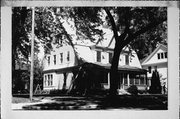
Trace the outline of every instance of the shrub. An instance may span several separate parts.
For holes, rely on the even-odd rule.
[[[62,94],[66,94],[67,90],[65,90],[53,89],[54,90],[50,90],[50,94],[60,94],[58,95]]]
[[[133,86],[130,86],[127,90],[130,94],[135,95],[139,94],[138,93],[138,89],[136,85],[131,85]]]

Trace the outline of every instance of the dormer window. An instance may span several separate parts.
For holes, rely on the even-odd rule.
[[[129,65],[129,55],[127,55],[129,54],[125,55],[125,64],[128,65]]]

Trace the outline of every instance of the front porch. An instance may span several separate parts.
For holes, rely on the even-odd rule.
[[[137,86],[138,90],[146,90],[148,85],[147,75],[147,71],[146,70],[134,67],[126,66],[119,66],[118,71],[119,76],[118,77],[119,81],[118,79],[118,89],[125,89],[125,90],[130,87],[130,86],[135,85]],[[103,81],[102,85],[104,89],[109,89],[110,87],[110,66],[106,65],[104,65],[103,68],[104,68],[105,76],[106,76],[108,77],[102,80],[106,80],[107,81]]]

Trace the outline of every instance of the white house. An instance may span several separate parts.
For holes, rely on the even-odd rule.
[[[168,57],[167,52],[167,46],[163,45],[164,44],[159,44],[157,48],[148,56],[143,60],[141,64],[142,64],[142,68],[148,70],[147,76],[149,80],[149,85],[151,85],[151,81],[152,73],[154,69],[154,67],[157,67],[157,71],[159,72],[161,84],[163,86],[164,84],[167,89],[167,55]]]
[[[59,89],[64,89],[62,88],[68,89],[71,83],[72,79],[75,79],[74,72],[78,70],[79,66],[77,62],[77,58],[80,59],[85,62],[89,62],[103,67],[104,69],[103,77],[106,77],[102,80],[107,80],[102,82],[103,88],[108,89],[109,89],[110,83],[110,79],[109,75],[112,57],[113,57],[113,39],[111,39],[109,43],[106,44],[106,47],[104,44],[100,43],[96,45],[89,45],[75,44],[73,50],[73,47],[67,44],[63,44],[63,45],[59,47],[55,46],[53,51],[45,56],[44,65],[44,81],[43,88],[44,90]],[[122,52],[120,56],[119,63],[119,69],[118,67],[119,73],[119,89],[123,88],[124,89],[128,88],[131,85],[136,85],[140,88],[141,88],[145,89],[147,81],[146,80],[146,70],[142,69],[140,62],[135,51],[130,51],[128,47],[125,47]]]

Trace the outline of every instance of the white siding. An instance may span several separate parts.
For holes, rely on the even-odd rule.
[[[130,57],[130,61],[129,65],[135,67],[142,68],[139,60],[137,55],[135,51],[132,51],[132,55],[134,55]]]
[[[44,71],[52,69],[56,69],[63,68],[67,67],[74,66],[75,62],[75,57],[74,52],[71,46],[63,46],[65,47],[61,47],[57,49],[56,50],[51,52],[51,54],[46,56],[46,58],[44,62]],[[60,62],[60,53],[63,53],[63,63]],[[68,50],[70,53],[70,61],[67,61],[67,54]],[[54,64],[54,55],[56,55],[56,64]],[[50,56],[50,65],[48,65],[48,56]]]
[[[158,59],[157,54],[159,53],[166,52],[168,51],[162,48],[160,48],[151,58],[151,59],[146,62],[146,65],[151,64],[165,62],[167,62],[167,58],[162,59]]]

